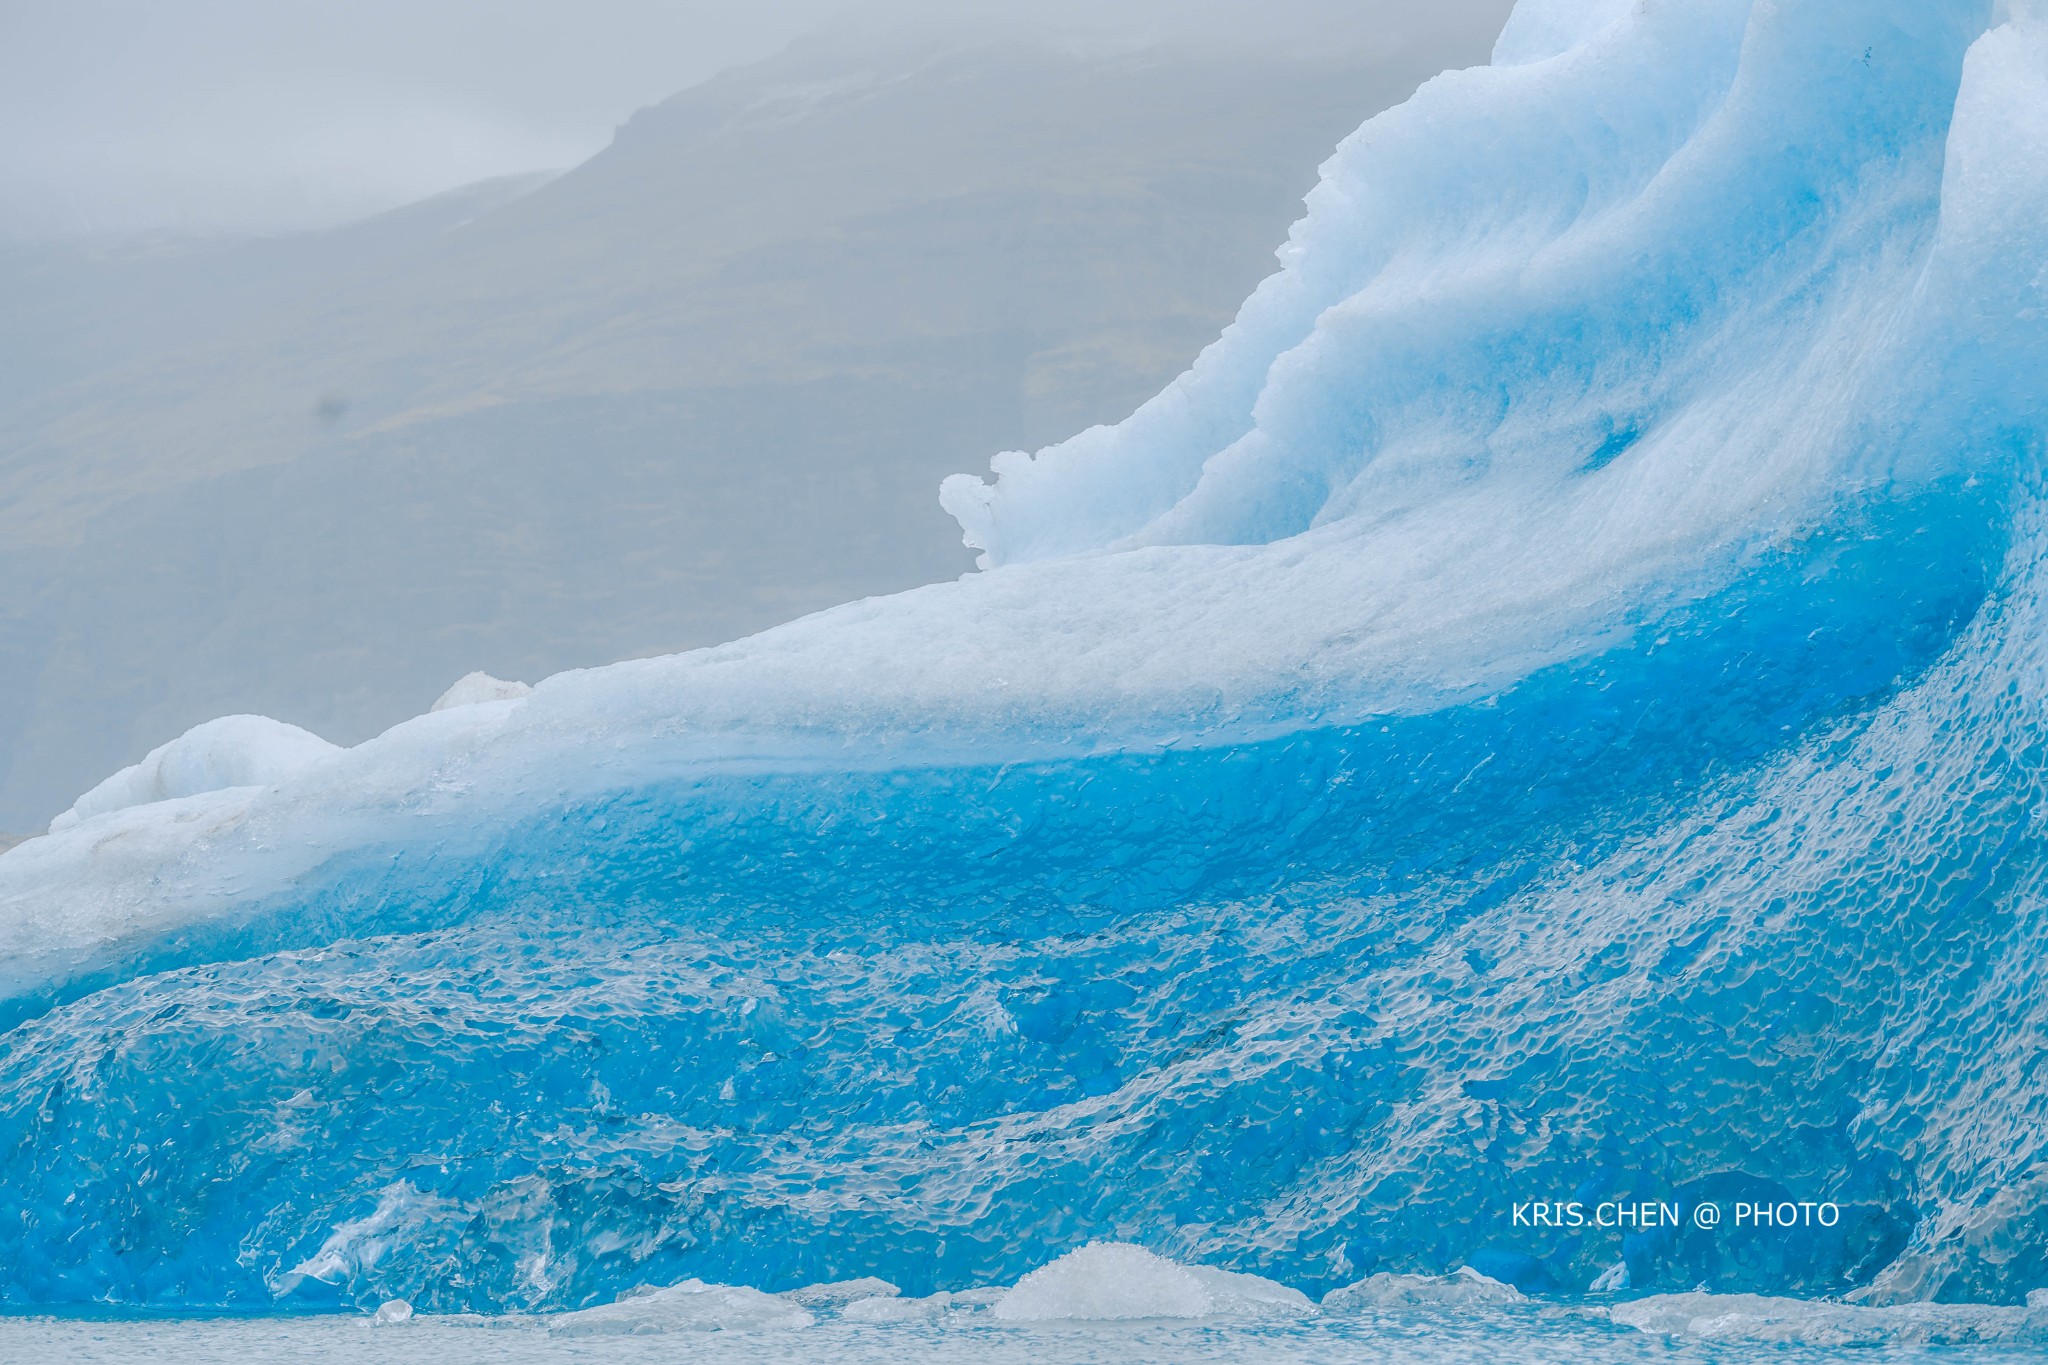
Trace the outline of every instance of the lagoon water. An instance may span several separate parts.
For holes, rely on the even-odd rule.
[[[1514,1314],[1418,1315],[1257,1327],[1153,1323],[1048,1326],[818,1325],[794,1340],[788,1334],[559,1337],[532,1319],[413,1320],[399,1327],[378,1327],[361,1318],[92,1322],[46,1319],[0,1319],[0,1358],[49,1365],[377,1365],[651,1365],[683,1359],[708,1365],[766,1365],[795,1360],[825,1365],[1236,1365],[1536,1365],[1630,1365],[1650,1359],[1669,1365],[1805,1365],[1880,1358],[1876,1351],[1810,1344],[1649,1336],[1561,1306]],[[2003,1345],[1887,1346],[1880,1357],[1904,1365],[2040,1361],[2048,1347]]]
[[[909,1362],[1050,1365],[1054,1362],[1184,1362],[1267,1360],[1276,1362],[1397,1361],[1452,1365],[1501,1359],[1500,1348],[1511,1343],[1562,1361],[1600,1362],[1639,1359],[1643,1344],[1631,1334],[1560,1321],[1516,1329],[1422,1323],[1304,1328],[1205,1328],[1174,1325],[1100,1325],[1081,1328],[961,1328],[903,1325],[813,1328],[799,1343],[782,1336],[721,1333],[687,1338],[655,1337],[559,1338],[537,1323],[513,1320],[453,1322],[417,1319],[401,1328],[377,1328],[358,1318],[254,1321],[91,1323],[39,1320],[0,1322],[0,1355],[49,1363],[138,1361],[321,1365],[551,1365],[555,1362],[666,1362],[682,1358],[721,1365],[751,1365],[799,1359],[828,1365]],[[1666,1357],[1677,1361],[1740,1358],[1699,1352]]]
[[[1631,1332],[1561,1318],[1527,1325],[1400,1323],[1251,1329],[1116,1325],[1081,1328],[947,1328],[899,1325],[812,1329],[799,1344],[782,1336],[717,1334],[679,1340],[669,1337],[558,1338],[533,1322],[444,1322],[418,1318],[400,1328],[375,1328],[363,1319],[319,1319],[94,1323],[41,1319],[0,1321],[0,1358],[55,1365],[147,1361],[178,1365],[550,1365],[589,1361],[637,1365],[686,1359],[711,1365],[760,1365],[797,1359],[827,1365],[1126,1365],[1267,1361],[1280,1365],[1384,1362],[1411,1365],[1497,1365],[1499,1361],[1543,1359],[1569,1365],[1642,1360],[1646,1343]],[[1770,1360],[1795,1365],[1803,1354],[1779,1349],[1689,1346],[1657,1352],[1673,1364]]]

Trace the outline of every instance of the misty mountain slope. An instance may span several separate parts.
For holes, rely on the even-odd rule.
[[[71,387],[98,374],[179,349],[305,299],[331,293],[339,280],[384,268],[392,261],[546,183],[550,172],[481,182],[337,229],[268,238],[189,238],[0,240],[0,295],[8,304],[0,324],[0,411],[16,429],[59,417],[79,400]]]
[[[0,828],[33,828],[98,778],[202,718],[241,710],[274,715],[350,743],[420,709],[472,667],[516,678],[727,639],[810,610],[963,572],[971,562],[933,492],[942,475],[1124,415],[1185,365],[1266,273],[1319,163],[1346,132],[1440,67],[1483,58],[1424,35],[1370,56],[1311,60],[1192,52],[1091,53],[1011,42],[918,50],[810,45],[706,83],[632,119],[605,153],[537,188],[413,229],[386,223],[376,251],[302,239],[245,245],[248,276],[226,246],[160,262],[133,295],[78,269],[0,327],[11,353],[47,352],[67,286],[90,301],[43,385],[0,387],[0,696]]]

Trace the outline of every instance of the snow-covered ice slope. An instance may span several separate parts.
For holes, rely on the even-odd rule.
[[[959,582],[846,606],[726,647],[546,679],[528,696],[442,710],[250,785],[107,809],[0,856],[0,1202],[0,1301],[571,1307],[685,1277],[769,1289],[877,1273],[915,1293],[1002,1281],[1097,1238],[1325,1290],[1376,1270],[1512,1269],[1522,1287],[1581,1286],[1623,1259],[1632,1285],[2012,1298],[2048,1275],[2048,1039],[2043,559],[2048,547],[2048,22],[1976,0],[1530,0],[1487,68],[1444,75],[1339,148],[1273,276],[1190,372],[1131,418],[944,490],[987,568]],[[1827,1234],[1607,1238],[1509,1224],[1516,1200],[1785,1193],[1847,1210]]]

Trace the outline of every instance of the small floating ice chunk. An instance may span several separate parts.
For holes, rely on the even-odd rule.
[[[373,1322],[379,1326],[393,1325],[408,1322],[414,1317],[414,1309],[408,1301],[401,1299],[396,1299],[383,1302],[374,1313]]]
[[[663,1289],[622,1299],[615,1303],[559,1315],[549,1321],[550,1332],[560,1335],[647,1335],[675,1332],[737,1331],[748,1332],[784,1330],[808,1327],[815,1321],[810,1313],[785,1297],[745,1287],[711,1284],[691,1279]]]
[[[472,671],[449,687],[432,705],[430,712],[438,712],[458,707],[498,701],[513,700],[529,695],[534,689],[524,682],[496,678],[482,671]]]
[[[954,1295],[942,1291],[922,1298],[878,1297],[863,1298],[847,1304],[840,1314],[843,1321],[868,1323],[918,1321],[936,1317],[952,1305]]]
[[[980,1287],[950,1293],[950,1307],[957,1309],[976,1309],[989,1308],[1002,1299],[1009,1291],[1000,1287]]]
[[[1647,1332],[1707,1339],[1803,1344],[1835,1348],[1901,1345],[1954,1345],[1984,1343],[2048,1343],[2048,1306],[2004,1307],[1985,1305],[1920,1303],[1876,1307],[1744,1294],[1719,1295],[1695,1292],[1655,1296],[1610,1307],[1608,1315],[1613,1322]]]
[[[1316,1311],[1308,1299],[1297,1291],[1261,1277],[1176,1263],[1131,1244],[1098,1242],[1082,1247],[1026,1275],[993,1305],[993,1317],[1015,1321],[1169,1318],[1301,1316]]]
[[[150,752],[145,758],[105,779],[49,823],[54,834],[93,817],[133,807],[233,788],[270,786],[339,751],[337,746],[302,728],[262,716],[232,715],[203,723]]]
[[[1353,1313],[1375,1308],[1520,1303],[1526,1297],[1511,1285],[1494,1279],[1466,1266],[1450,1275],[1436,1276],[1378,1273],[1350,1285],[1331,1290],[1321,1301],[1325,1312]]]
[[[916,1321],[928,1321],[950,1314],[976,1313],[1002,1300],[1010,1291],[1000,1288],[977,1288],[959,1291],[940,1291],[928,1296],[909,1298],[898,1297],[899,1290],[886,1282],[870,1280],[846,1282],[850,1284],[880,1284],[886,1292],[847,1302],[840,1312],[842,1321],[873,1323]]]
[[[779,1297],[809,1308],[829,1308],[870,1299],[893,1300],[902,1292],[896,1285],[876,1277],[869,1276],[846,1280],[814,1284],[782,1293]]]

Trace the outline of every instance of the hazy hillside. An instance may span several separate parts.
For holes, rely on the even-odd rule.
[[[1319,162],[1345,132],[1440,67],[1484,58],[1423,33],[1373,54],[1328,58],[1074,51],[1014,42],[922,48],[819,41],[709,82],[634,117],[606,152],[557,178],[481,186],[342,231],[260,242],[0,250],[0,663],[0,829],[36,827],[87,785],[198,720],[235,710],[269,713],[350,743],[420,709],[472,667],[517,677],[728,639],[818,607],[963,572],[971,561],[934,498],[939,477],[1122,415],[1185,365],[1266,272]]]

